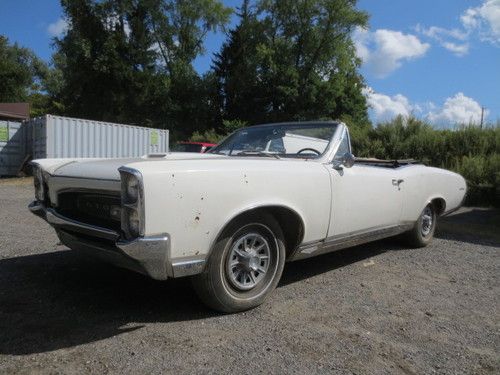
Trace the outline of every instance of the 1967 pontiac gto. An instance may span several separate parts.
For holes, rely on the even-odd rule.
[[[240,311],[260,305],[277,285],[286,262],[305,258],[403,233],[412,247],[425,246],[432,240],[438,217],[460,207],[466,191],[466,182],[460,175],[444,170],[425,166],[414,161],[387,161],[372,159],[356,159],[352,156],[348,128],[341,122],[301,122],[261,125],[242,129],[232,134],[207,154],[183,153],[155,154],[133,159],[43,159],[34,161],[35,199],[28,208],[54,227],[62,243],[72,249],[86,252],[160,280],[193,275],[193,284],[201,299],[212,308],[226,312]]]

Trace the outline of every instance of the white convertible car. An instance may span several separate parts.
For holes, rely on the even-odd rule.
[[[29,205],[30,210],[54,227],[61,241],[71,249],[84,251],[160,280],[192,275],[195,289],[203,301],[213,308],[225,312],[241,311],[261,304],[279,282],[285,263],[404,233],[412,246],[425,246],[432,240],[438,216],[459,208],[466,194],[466,182],[460,175],[444,170],[425,166],[413,161],[386,161],[371,159],[356,159],[352,156],[348,128],[341,122],[300,122],[262,125],[242,129],[232,134],[207,154],[171,153],[150,155],[133,159],[43,159],[34,161],[35,189],[36,200]]]

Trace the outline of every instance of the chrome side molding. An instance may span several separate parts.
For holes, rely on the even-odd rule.
[[[381,239],[397,235],[409,230],[414,226],[414,222],[406,222],[396,225],[372,228],[368,230],[353,232],[336,236],[329,237],[324,240],[312,242],[299,246],[290,257],[288,261],[293,261],[307,258],[351,247]]]
[[[176,278],[181,277],[189,276],[198,274],[202,272],[205,266],[205,257],[196,257],[192,258],[181,260],[183,259],[177,260],[172,260],[171,266],[172,268],[172,277]]]

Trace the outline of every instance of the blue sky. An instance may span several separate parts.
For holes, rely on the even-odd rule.
[[[492,122],[500,120],[500,0],[359,0],[358,7],[370,13],[370,29],[356,31],[353,36],[357,47],[358,54],[364,61],[361,71],[365,78],[368,88],[365,92],[371,106],[370,115],[374,121],[384,121],[398,114],[408,115],[412,114],[429,120],[437,126],[446,127],[458,122],[479,122],[481,106],[485,107],[486,120]],[[53,51],[51,45],[52,38],[64,31],[61,8],[58,0],[1,0],[0,5],[0,34],[6,35],[11,41],[30,48],[48,62]],[[224,34],[209,34],[206,43],[207,53],[195,61],[195,68],[202,73],[209,68],[213,52],[218,51],[224,39]],[[233,7],[241,5],[241,0],[226,0],[225,4]],[[237,22],[237,17],[232,17],[232,26]]]

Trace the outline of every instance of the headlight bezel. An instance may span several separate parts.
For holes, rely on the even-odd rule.
[[[45,183],[44,181],[42,168],[37,164],[33,164],[34,190],[35,188],[35,198],[37,201],[44,202],[45,200]]]
[[[121,203],[122,207],[121,220],[121,227],[127,239],[132,239],[144,236],[145,232],[144,213],[144,194],[142,173],[134,169],[126,167],[119,168],[121,180]]]

